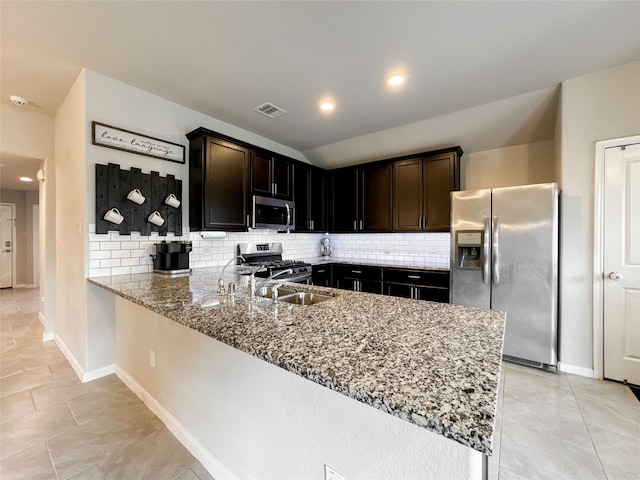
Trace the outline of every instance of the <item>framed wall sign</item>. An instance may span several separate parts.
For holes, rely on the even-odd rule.
[[[145,135],[93,121],[92,122],[92,144],[161,159],[185,164],[185,147],[182,145],[166,141]]]

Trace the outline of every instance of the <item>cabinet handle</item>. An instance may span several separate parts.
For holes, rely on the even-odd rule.
[[[418,275],[408,275],[408,278],[413,279],[420,279],[420,276]]]
[[[314,220],[311,220],[310,223],[310,229],[313,230],[315,229],[314,224]]]
[[[357,231],[357,220],[354,220],[353,223],[353,230],[356,231]]]
[[[273,194],[276,195],[277,195],[277,183],[273,183]]]
[[[249,229],[251,227],[250,220],[250,216],[248,213],[246,216],[246,225]]]
[[[317,270],[317,273],[323,273],[326,271],[323,269],[321,270]]]
[[[352,270],[352,273],[356,274],[360,274],[363,273],[359,270]]]
[[[363,220],[360,220],[359,222],[360,226],[360,230],[363,230]]]
[[[427,227],[427,218],[425,217],[423,217],[423,228],[426,229]]]

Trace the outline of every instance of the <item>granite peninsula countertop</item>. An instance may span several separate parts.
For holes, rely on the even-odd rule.
[[[488,455],[492,453],[505,318],[505,313],[431,302],[296,284],[286,284],[300,290],[325,293],[336,297],[316,305],[302,306],[281,303],[275,306],[270,299],[258,298],[250,302],[246,295],[246,277],[228,270],[224,278],[237,283],[237,289],[233,301],[226,297],[219,302],[216,292],[219,269],[194,269],[192,275],[172,278],[151,273],[90,278],[88,282],[231,346],[345,395]]]

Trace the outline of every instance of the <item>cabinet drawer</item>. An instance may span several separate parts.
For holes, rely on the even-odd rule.
[[[334,266],[334,276],[340,278],[340,277],[360,279],[362,278],[370,280],[382,280],[383,276],[383,269],[380,267],[376,267],[357,265],[347,265],[343,264]]]
[[[385,271],[385,281],[389,282],[438,287],[449,287],[449,272],[445,271],[414,270],[402,269],[393,269],[387,268]]]

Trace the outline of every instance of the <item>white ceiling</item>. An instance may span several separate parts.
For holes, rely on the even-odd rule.
[[[512,97],[529,108],[491,119],[492,112],[483,112],[489,124],[496,124],[494,130],[462,135],[464,150],[504,147],[505,138],[492,138],[493,132],[509,130],[514,122],[523,123],[538,110],[555,111],[548,99],[557,97],[556,86],[564,80],[640,59],[640,1],[446,2],[259,2],[165,1],[17,2],[1,1],[1,96],[4,103],[12,93],[30,99],[38,110],[54,116],[82,66],[299,150],[315,163],[330,166],[334,154],[354,149],[349,140],[433,119]],[[554,113],[541,119],[549,125],[533,125],[522,137],[525,142],[552,138]],[[287,115],[271,120],[252,109],[268,101],[288,111]],[[399,69],[407,73],[408,82],[394,92],[384,85],[388,74]],[[320,113],[316,105],[325,95],[336,99],[337,109],[329,115]],[[538,104],[523,102],[520,95],[540,91]],[[444,143],[459,141],[454,133]],[[506,133],[513,145],[512,133]]]
[[[21,156],[4,152],[0,152],[0,190],[5,190],[36,191],[40,188],[37,179],[37,172],[40,167],[41,160]],[[33,182],[23,182],[19,180],[22,176],[31,178]]]

